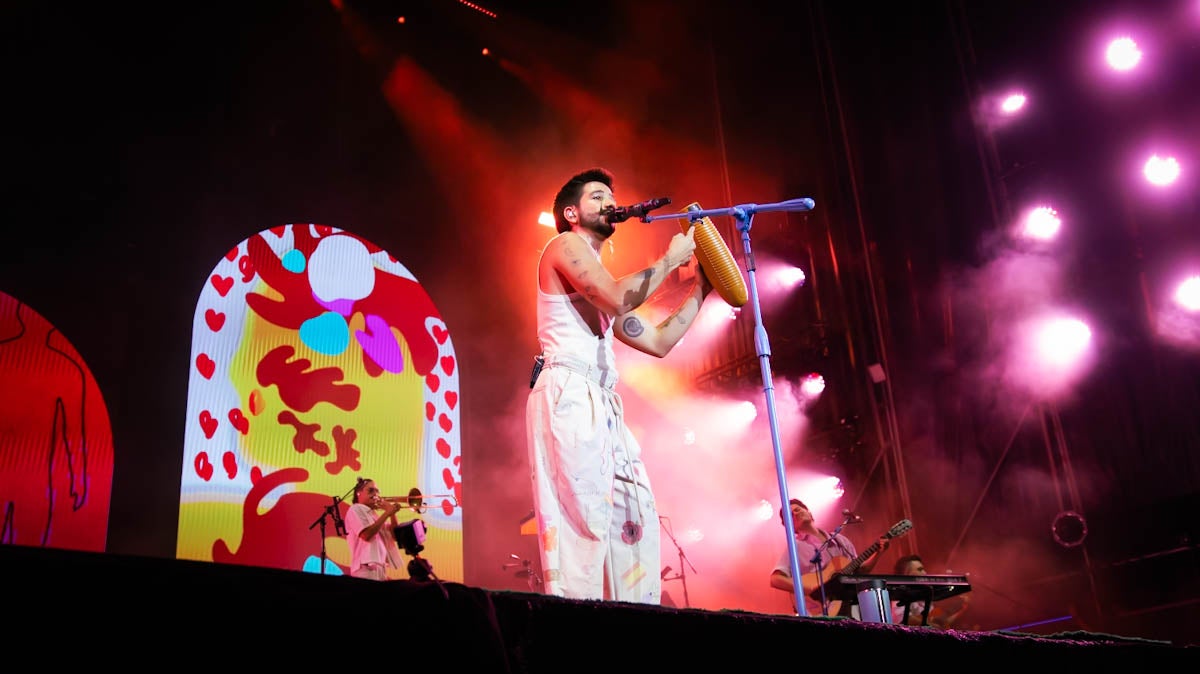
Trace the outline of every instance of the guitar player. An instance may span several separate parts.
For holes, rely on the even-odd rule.
[[[826,595],[827,606],[823,608],[820,602],[818,568],[813,560],[817,550],[824,542],[830,539],[830,534],[817,526],[810,511],[802,501],[793,498],[789,501],[792,515],[798,563],[801,575],[801,586],[805,596],[805,607],[809,616],[835,615],[841,614],[857,618],[857,603],[848,610],[834,597]],[[853,565],[856,573],[869,574],[890,543],[888,537],[882,537],[860,556],[852,542],[839,532],[822,551],[820,562],[820,581],[827,583],[839,571]],[[790,605],[795,606],[792,594],[794,587],[791,576],[789,555],[786,546],[770,576],[771,587],[787,592]],[[779,512],[782,524],[786,525],[782,507]]]

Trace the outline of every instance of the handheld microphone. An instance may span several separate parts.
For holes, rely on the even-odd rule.
[[[645,218],[648,212],[671,203],[671,199],[666,197],[647,200],[631,206],[616,207],[606,211],[608,223],[613,224],[619,223],[634,217],[641,219],[645,222]]]
[[[856,514],[852,511],[848,509],[843,509],[842,514],[846,519],[846,524],[854,524],[861,523],[864,521],[862,517]]]

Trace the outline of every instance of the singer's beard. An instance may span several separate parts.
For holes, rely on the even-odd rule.
[[[596,234],[600,241],[605,241],[615,233],[615,225],[608,223],[604,215],[598,215],[593,218],[588,220],[584,224],[585,228]]]

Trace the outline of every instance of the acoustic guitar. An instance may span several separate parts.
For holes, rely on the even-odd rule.
[[[838,584],[837,575],[852,575],[856,573],[863,563],[880,549],[880,541],[876,540],[852,560],[842,557],[834,557],[828,566],[822,570],[825,577],[826,598],[832,595]],[[801,574],[801,586],[806,595],[818,601],[821,600],[821,583],[816,572]],[[912,529],[913,525],[909,519],[902,519],[891,527],[881,538],[887,540],[894,539],[905,535]],[[836,615],[841,607],[841,601],[832,601],[829,610],[830,615]]]

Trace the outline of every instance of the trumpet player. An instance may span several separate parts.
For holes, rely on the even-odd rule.
[[[621,220],[613,192],[613,174],[602,168],[593,168],[569,178],[553,200],[558,234],[545,245],[538,264],[536,297],[537,335],[542,352],[535,366],[526,412],[528,455],[538,527],[538,542],[545,592],[556,596],[660,604],[661,596],[659,520],[639,444],[626,425],[620,396],[615,391],[614,339],[655,357],[665,357],[691,326],[712,286],[699,268],[678,307],[663,321],[654,321],[640,308],[678,268],[694,259],[694,230],[674,235],[663,255],[648,268],[617,279],[601,264],[601,249]]]
[[[371,479],[359,478],[354,488],[354,502],[349,508],[345,517],[348,545],[351,553],[350,575],[354,577],[380,581],[388,580],[387,568],[404,569],[403,560],[392,532],[398,523],[395,516],[401,505],[391,500],[381,497],[375,482]]]

